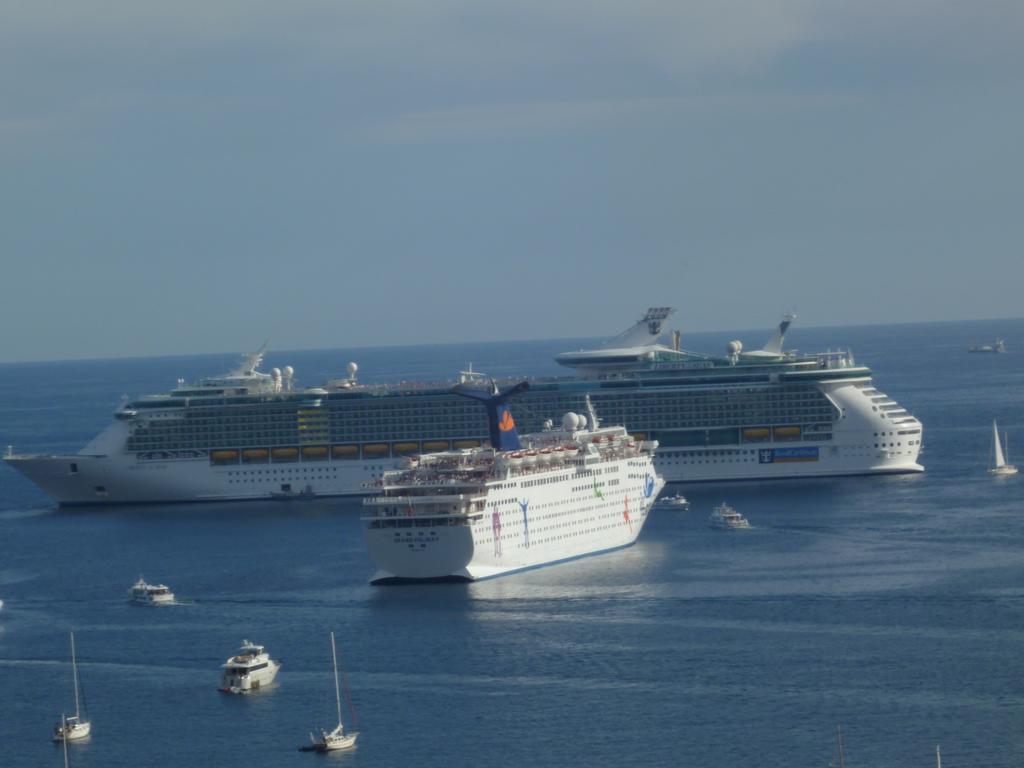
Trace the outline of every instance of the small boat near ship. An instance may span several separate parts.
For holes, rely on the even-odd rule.
[[[724,502],[715,507],[710,516],[709,520],[711,527],[720,529],[731,530],[746,529],[750,528],[749,521],[729,505]]]
[[[280,491],[273,491],[269,494],[271,499],[277,501],[287,501],[309,499],[313,499],[316,495],[311,485],[307,485],[301,490],[293,490],[290,484],[283,484]]]
[[[993,447],[992,451],[993,459],[993,466],[988,470],[991,475],[998,476],[1008,476],[1018,474],[1018,468],[1008,462],[1008,435],[1004,433],[1004,442],[1006,445],[1006,452],[1000,442],[997,425],[995,420],[993,420],[992,431],[993,429]]]
[[[219,690],[226,693],[246,694],[272,684],[279,670],[281,662],[271,659],[265,647],[243,639],[240,649],[224,663]]]
[[[690,504],[686,497],[681,494],[676,494],[672,496],[659,498],[656,503],[656,506],[660,507],[671,508],[684,511],[689,509]]]
[[[330,632],[333,664],[338,723],[330,732],[322,730],[319,739],[310,733],[311,744],[301,747],[299,751],[310,751],[325,752],[346,750],[354,747],[358,736],[357,732],[345,731],[342,715],[336,647],[334,633]]]
[[[54,726],[53,740],[63,742],[80,740],[89,736],[91,732],[91,722],[83,717],[80,705],[80,689],[80,685],[78,676],[74,636],[72,631],[70,635],[71,657],[74,686],[75,708],[75,715],[66,718],[62,713],[61,721]]]
[[[137,582],[130,588],[129,593],[131,602],[142,605],[165,605],[175,603],[175,594],[165,584],[148,584],[141,575]]]

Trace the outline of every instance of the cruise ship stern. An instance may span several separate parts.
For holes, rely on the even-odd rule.
[[[375,527],[373,522],[380,523],[379,519],[375,518],[364,527],[364,536],[370,556],[379,568],[371,580],[371,584],[383,584],[419,581],[470,581],[474,578],[467,568],[474,556],[474,542],[471,528],[466,525],[433,526],[429,527],[413,526],[414,520],[408,519],[393,521],[398,527]]]

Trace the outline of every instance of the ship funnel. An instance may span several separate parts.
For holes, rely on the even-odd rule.
[[[502,451],[519,450],[521,445],[512,414],[506,403],[509,398],[529,388],[529,383],[524,381],[500,391],[492,378],[490,387],[486,390],[461,384],[452,388],[454,393],[483,403],[487,411],[490,441],[493,449]]]
[[[782,355],[782,347],[785,335],[792,322],[796,317],[795,313],[786,313],[776,331],[771,338],[767,341],[762,350],[764,352],[778,355]]]

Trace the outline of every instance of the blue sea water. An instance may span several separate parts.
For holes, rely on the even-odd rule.
[[[986,474],[993,416],[1024,452],[1024,321],[792,330],[788,343],[806,350],[849,347],[876,371],[876,383],[925,422],[924,475],[685,486],[693,511],[654,511],[636,546],[611,554],[470,585],[372,587],[354,500],[59,510],[13,470],[0,468],[0,767],[60,765],[63,757],[48,737],[54,720],[73,706],[67,632],[74,629],[93,737],[70,748],[74,766],[300,766],[323,761],[346,766],[824,766],[835,760],[834,727],[842,723],[848,766],[934,766],[934,746],[941,742],[945,767],[1024,765],[1024,476],[996,480]],[[219,372],[235,360],[228,356],[0,365],[0,442],[24,451],[75,451],[107,424],[121,394],[168,390],[175,379]],[[365,382],[450,376],[465,364],[499,375],[555,373],[550,355],[579,344],[561,341],[268,354],[269,365],[292,364],[309,384],[342,372],[348,359],[358,360]],[[296,752],[312,728],[332,725],[334,706],[328,632],[336,633],[361,734],[357,751],[324,757]],[[217,693],[219,666],[244,637],[263,643],[285,663],[276,685],[246,698]],[[171,584],[184,604],[154,610],[128,605],[125,591],[140,574]],[[708,529],[710,507],[725,498],[756,526],[743,534]],[[721,350],[733,333],[686,336],[686,347]],[[966,346],[1004,336],[1010,353],[968,356]],[[763,332],[739,334],[751,348]]]

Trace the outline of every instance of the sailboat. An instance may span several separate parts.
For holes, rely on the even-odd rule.
[[[70,635],[71,655],[73,674],[75,699],[75,715],[66,718],[62,715],[61,722],[54,727],[53,741],[70,741],[86,738],[91,733],[91,723],[87,720],[82,719],[80,708],[80,695],[74,639],[73,631]]]
[[[337,726],[329,732],[322,730],[319,739],[315,738],[311,732],[310,737],[313,746],[304,749],[321,752],[345,750],[354,747],[358,736],[357,732],[345,732],[342,716],[335,637],[331,631],[332,658],[333,662],[338,722]]]
[[[998,429],[995,420],[993,420],[993,444],[994,466],[988,470],[991,475],[1002,476],[1014,475],[1018,473],[1018,469],[1013,465],[1008,463],[1006,459],[1008,455],[1008,436],[1004,434],[1004,441],[1007,447],[1006,455],[1005,455],[999,439]]]

